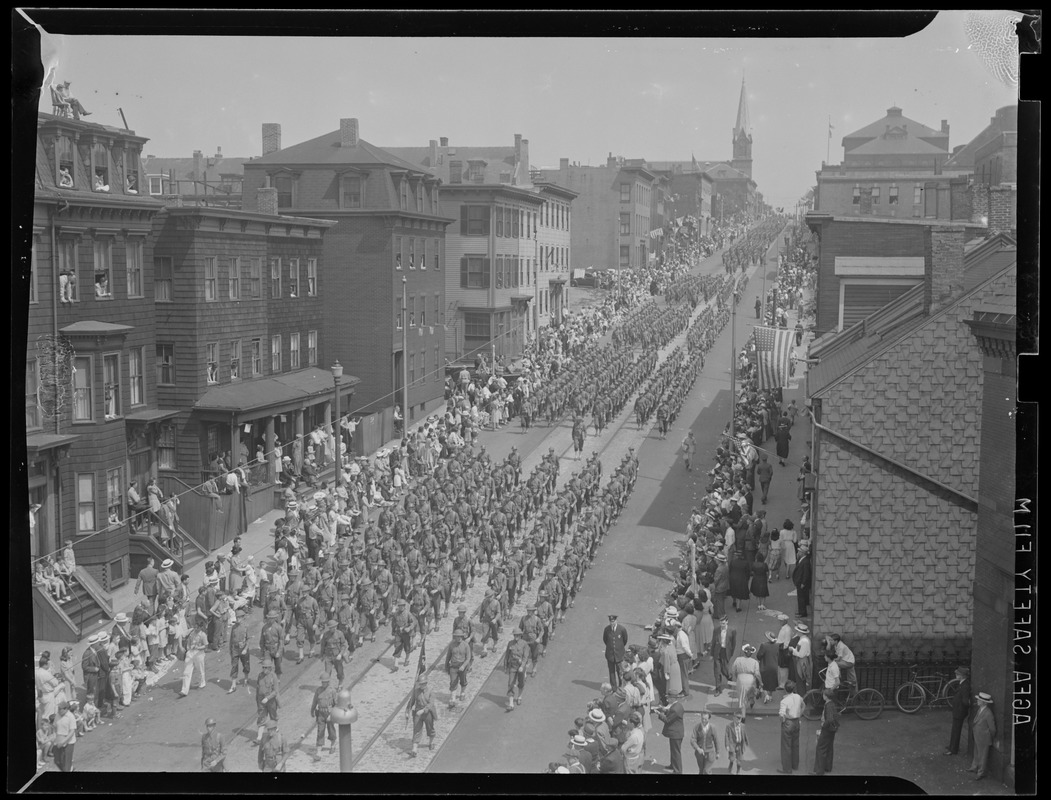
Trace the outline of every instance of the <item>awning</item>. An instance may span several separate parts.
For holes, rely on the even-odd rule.
[[[68,336],[79,335],[99,335],[104,336],[116,334],[123,334],[133,329],[132,326],[125,325],[92,320],[82,320],[66,326],[60,329],[60,332]]]
[[[330,371],[315,367],[291,373],[233,383],[213,388],[203,395],[193,406],[193,410],[204,416],[224,418],[232,414],[243,420],[248,420],[277,413],[283,413],[307,405],[308,401],[332,395],[334,390],[334,380]],[[359,378],[344,374],[340,382],[340,394],[349,393],[360,382]]]
[[[50,450],[70,445],[80,437],[79,435],[65,434],[34,433],[27,435],[26,440],[27,454],[32,456]]]
[[[512,295],[510,299],[514,302],[528,303],[534,299],[533,295],[527,294],[516,294]]]
[[[124,417],[126,422],[147,424],[153,422],[161,421],[172,418],[178,415],[181,411],[172,409],[143,409],[125,414]]]

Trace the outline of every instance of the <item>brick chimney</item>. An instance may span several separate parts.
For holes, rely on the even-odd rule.
[[[358,118],[344,118],[340,120],[341,147],[357,147],[359,142],[358,128]]]
[[[932,226],[929,230],[929,250],[925,265],[925,281],[924,306],[926,313],[934,313],[947,305],[963,293],[964,247],[966,236],[966,228],[960,224],[950,226]]]
[[[222,153],[221,146],[217,146],[216,151],[215,158],[217,159],[221,159],[223,158]]]
[[[437,165],[438,151],[438,145],[437,140],[429,140],[429,152],[430,160],[429,165],[432,169]]]
[[[449,146],[449,141],[448,137],[440,137],[439,141],[439,145],[444,148]]]
[[[193,153],[193,158],[194,166],[193,177],[199,180],[204,178],[203,152],[199,150],[195,150]]]
[[[262,123],[262,154],[263,156],[281,149],[281,125],[277,123]]]
[[[611,168],[617,166],[617,158],[613,157],[611,152],[609,152],[607,160],[607,167]]]
[[[943,119],[941,122],[941,130],[944,134],[948,135],[950,131],[950,127],[948,121]]]
[[[256,189],[257,203],[257,209],[258,213],[268,215],[277,216],[278,212],[278,193],[276,187],[261,187]]]
[[[988,225],[990,233],[1007,232],[1015,231],[1016,226],[1016,210],[1017,192],[1015,187],[1006,185],[988,186]]]
[[[530,172],[529,147],[529,143],[528,139],[522,139],[521,144],[520,159],[519,157],[520,169],[519,173],[523,178],[523,183],[531,183]]]
[[[560,158],[560,168],[559,166],[560,171],[567,171],[569,168],[569,158]]]

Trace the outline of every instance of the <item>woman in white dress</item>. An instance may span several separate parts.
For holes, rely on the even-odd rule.
[[[790,578],[796,562],[796,551],[797,535],[794,527],[794,523],[790,520],[786,519],[783,524],[780,534],[780,540],[782,544],[782,557],[786,575]]]

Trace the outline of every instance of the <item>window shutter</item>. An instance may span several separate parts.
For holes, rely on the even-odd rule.
[[[461,256],[461,288],[467,288],[468,284],[468,260],[466,256]]]
[[[482,278],[483,288],[490,288],[490,280],[491,262],[490,258],[487,257],[483,259]]]
[[[483,222],[484,220],[483,231],[484,235],[488,236],[490,234],[491,216],[491,208],[487,206],[483,208],[484,212]]]
[[[467,235],[468,231],[468,207],[465,205],[461,205],[460,209],[461,213],[460,218],[460,236]]]

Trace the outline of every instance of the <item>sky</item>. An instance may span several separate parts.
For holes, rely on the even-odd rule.
[[[512,145],[517,132],[529,141],[532,167],[557,167],[560,157],[584,164],[603,165],[608,154],[651,160],[729,160],[742,78],[746,84],[753,139],[753,177],[768,204],[789,208],[812,187],[823,160],[840,163],[842,137],[884,116],[890,105],[901,106],[904,116],[937,129],[943,119],[950,121],[950,149],[977,136],[998,108],[1017,102],[1017,87],[1000,82],[968,44],[964,12],[942,12],[922,32],[903,38],[721,39],[695,38],[314,38],[53,35],[44,37],[43,58],[92,114],[89,121],[122,127],[119,108],[136,134],[149,138],[143,153],[164,157],[190,157],[194,150],[240,157],[260,155],[262,122],[280,122],[284,147],[339,129],[339,118],[358,117],[362,139],[380,147],[426,146],[429,140],[447,136],[452,146]],[[50,113],[49,96],[44,92],[39,109]]]

